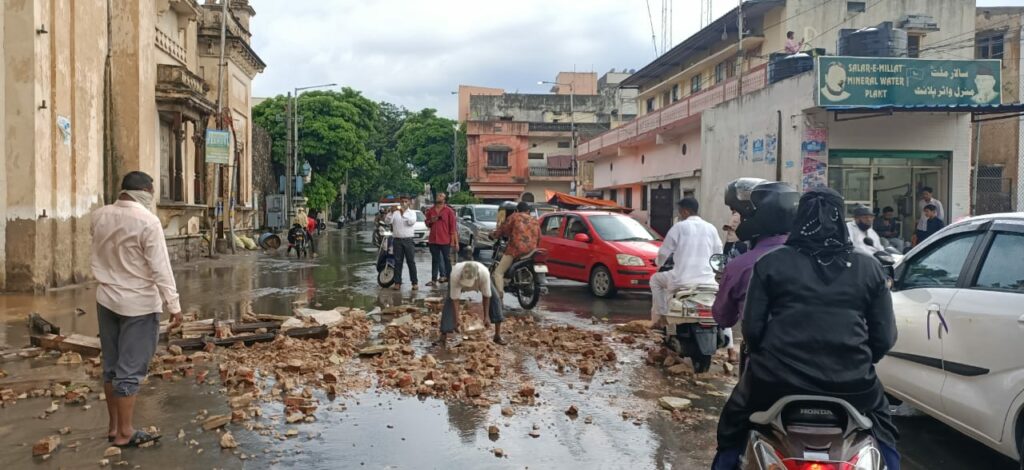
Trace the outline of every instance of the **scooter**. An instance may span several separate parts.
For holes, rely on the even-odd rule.
[[[547,278],[548,268],[545,263],[548,255],[547,250],[537,249],[525,255],[518,257],[510,266],[504,280],[504,291],[515,295],[523,309],[531,309],[536,306],[542,294],[547,294]],[[492,260],[489,269],[493,278],[494,272],[502,257],[507,244],[506,240],[502,239],[495,242],[493,249]]]
[[[871,433],[872,422],[847,402],[837,398],[807,395],[784,396],[768,410],[751,414],[750,421],[753,425],[740,465],[742,470],[791,469],[852,470],[884,470],[884,464],[878,443]]]
[[[381,231],[382,242],[378,244],[378,252],[376,266],[378,274],[377,281],[381,287],[386,288],[394,284],[396,275],[396,259],[394,253],[394,239],[390,231]]]
[[[663,329],[665,346],[683,357],[689,357],[697,374],[707,372],[710,368],[715,352],[728,344],[728,339],[713,317],[712,308],[718,289],[718,284],[706,284],[685,287],[675,292],[671,301],[668,315],[663,316],[666,325]],[[659,272],[670,271],[674,266],[671,255],[667,262],[659,268]],[[712,257],[712,267],[715,268],[715,260],[723,266],[727,259],[721,254]]]
[[[387,223],[382,222],[378,222],[372,236],[372,241],[375,246],[380,247],[385,236],[390,236],[390,229]]]

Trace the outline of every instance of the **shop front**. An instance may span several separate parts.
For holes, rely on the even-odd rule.
[[[949,197],[951,151],[914,151],[910,150],[892,151],[845,149],[831,149],[828,156],[828,186],[843,195],[846,200],[846,217],[851,218],[854,207],[862,205],[872,208],[878,216],[885,208],[892,208],[899,223],[903,240],[910,240],[917,220],[921,217],[918,196],[923,188],[931,188],[944,207],[951,207]]]

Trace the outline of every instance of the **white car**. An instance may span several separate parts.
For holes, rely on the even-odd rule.
[[[898,330],[897,344],[877,366],[877,372],[888,393],[1003,454],[1019,460],[1024,452],[1024,213],[981,216],[956,223],[942,230],[911,251],[896,267],[892,297]]]
[[[425,215],[420,210],[412,210],[416,216],[416,222],[413,227],[414,231],[414,243],[417,245],[422,245],[424,246],[428,244],[429,230],[425,222]]]

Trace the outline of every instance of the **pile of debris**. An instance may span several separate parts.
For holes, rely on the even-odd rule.
[[[593,376],[597,371],[606,367],[613,367],[618,357],[605,333],[585,330],[569,325],[538,325],[532,317],[511,318],[510,336],[517,342],[534,350],[538,364],[551,363],[559,373],[575,370],[583,377]]]
[[[249,347],[234,347],[221,351],[219,370],[221,380],[225,386],[233,412],[231,421],[243,421],[258,413],[257,401],[267,398],[281,400],[285,406],[285,420],[289,423],[312,420],[312,414],[317,409],[312,390],[317,388],[330,396],[341,395],[354,390],[365,389],[370,385],[369,380],[347,367],[347,362],[359,352],[359,346],[370,336],[371,324],[364,311],[357,309],[339,309],[331,311],[307,312],[296,320],[303,324],[292,328],[308,328],[310,324],[327,328],[328,336],[323,339],[302,339],[281,335],[267,343],[256,343]]]
[[[447,351],[452,358],[448,360],[439,360],[431,354],[416,356],[416,349],[411,345],[414,340],[431,340],[439,336],[439,315],[416,315],[409,311],[386,326],[382,335],[385,345],[372,352],[380,352],[369,362],[378,376],[378,386],[409,395],[431,396],[449,400],[467,401],[482,406],[488,406],[496,401],[493,396],[488,396],[487,392],[494,389],[497,381],[504,377],[503,373],[514,356],[508,349],[497,345],[491,341],[488,332],[483,329],[475,309],[461,309],[459,324],[465,326],[464,333],[457,335],[456,342]]]

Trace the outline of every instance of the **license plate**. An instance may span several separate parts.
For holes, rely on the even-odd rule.
[[[548,273],[548,269],[546,265],[535,265],[533,270],[537,273]]]

